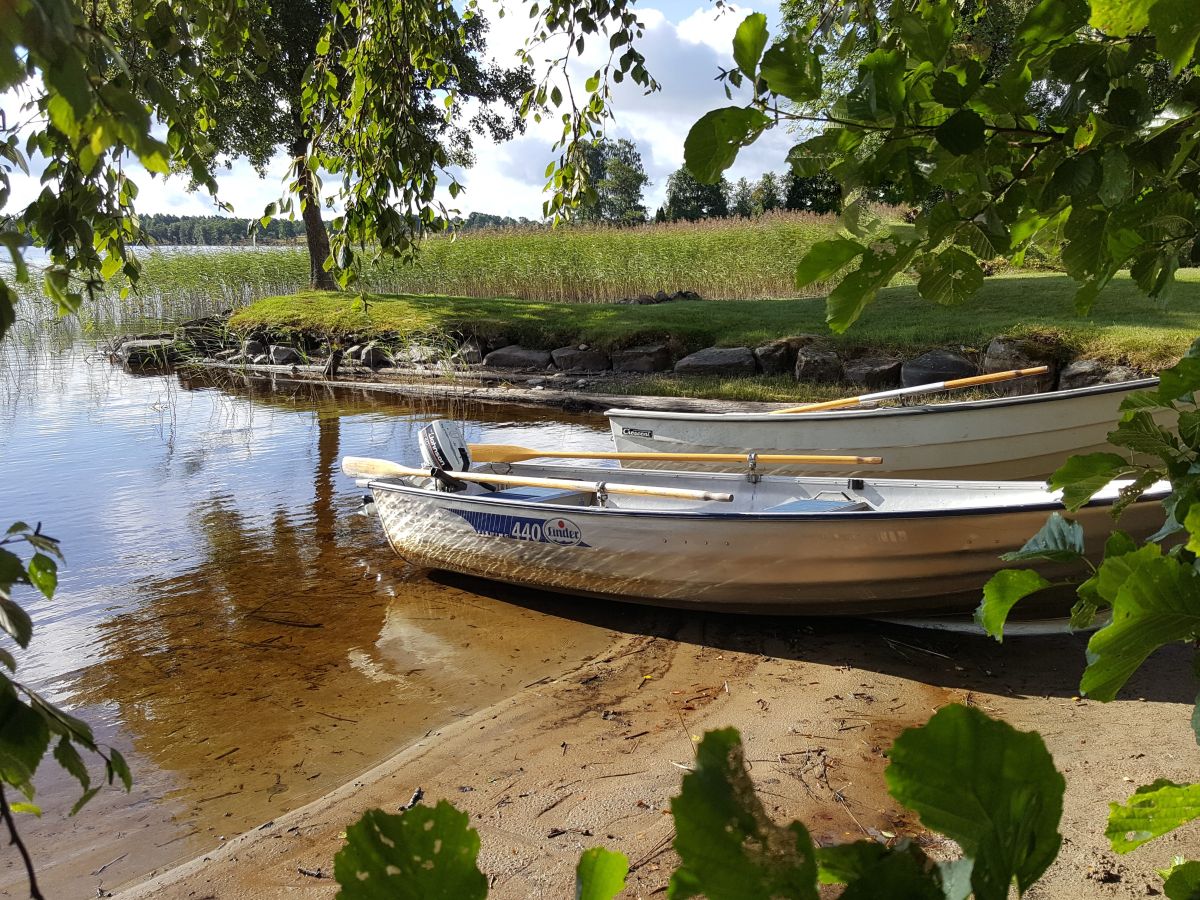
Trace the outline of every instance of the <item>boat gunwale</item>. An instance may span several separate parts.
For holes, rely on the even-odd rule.
[[[654,418],[675,421],[776,422],[780,423],[795,422],[829,421],[933,413],[945,413],[980,409],[987,410],[1016,405],[1030,405],[1042,402],[1054,402],[1119,392],[1129,392],[1151,388],[1159,383],[1157,376],[1137,380],[1032,394],[909,406],[840,409],[782,414],[769,411],[748,413],[701,413],[622,408],[610,408],[603,413],[607,418],[624,417],[640,419]]]
[[[420,496],[451,499],[483,506],[511,506],[523,510],[558,510],[561,517],[571,518],[581,513],[611,517],[641,517],[689,521],[702,520],[722,520],[788,522],[859,519],[905,519],[942,518],[1042,511],[1067,511],[1060,499],[1019,505],[888,511],[875,509],[816,512],[770,512],[765,510],[726,513],[661,509],[629,509],[589,506],[573,507],[552,505],[542,501],[510,499],[491,499],[488,494],[464,494],[434,491],[405,484],[389,479],[369,479],[365,486],[370,489]],[[1169,484],[1161,483],[1162,487],[1153,486],[1136,499],[1135,504],[1159,502],[1169,494]],[[1110,507],[1118,501],[1119,493],[1110,498],[1091,499],[1081,509]],[[965,485],[1018,486],[1027,482],[954,482]],[[895,479],[897,483],[910,485],[918,482]],[[711,473],[743,477],[732,473]],[[875,484],[887,479],[880,479],[869,482]],[[697,474],[664,472],[660,474]]]

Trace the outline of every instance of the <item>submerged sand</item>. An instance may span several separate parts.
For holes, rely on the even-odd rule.
[[[1062,853],[1050,872],[1027,896],[1035,898],[1151,896],[1162,884],[1155,872],[1178,854],[1195,857],[1200,850],[1200,828],[1188,827],[1122,857],[1109,852],[1103,832],[1108,803],[1157,778],[1194,780],[1197,746],[1188,721],[1194,696],[1186,647],[1169,648],[1154,656],[1130,684],[1126,698],[1106,705],[1076,697],[1085,640],[1074,636],[1013,639],[1002,647],[984,638],[857,622],[770,620],[664,613],[634,615],[608,651],[558,677],[550,678],[426,736],[346,786],[121,893],[122,898],[333,897],[332,863],[346,827],[372,806],[395,811],[420,787],[428,804],[446,798],[469,814],[482,839],[480,864],[491,884],[491,897],[570,897],[578,853],[597,844],[626,853],[632,868],[625,897],[660,895],[675,863],[669,805],[704,730],[731,725],[741,729],[759,795],[778,822],[800,818],[821,843],[909,834],[940,855],[953,850],[889,798],[883,780],[887,750],[896,735],[949,703],[967,703],[1043,736],[1067,782]],[[625,608],[613,604],[614,621]]]

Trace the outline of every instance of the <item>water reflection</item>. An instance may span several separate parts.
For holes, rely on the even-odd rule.
[[[107,793],[72,823],[60,813],[70,794],[62,780],[43,778],[48,815],[29,828],[51,897],[89,894],[206,847],[331,789],[427,731],[601,650],[613,637],[604,627],[558,616],[542,605],[511,604],[430,580],[395,557],[373,521],[357,514],[361,492],[337,468],[342,452],[413,459],[416,430],[439,409],[316,388],[274,392],[260,382],[216,387],[197,379],[131,378],[86,363],[83,353],[60,357],[37,402],[0,421],[5,476],[0,484],[0,514],[42,521],[63,542],[68,559],[54,603],[33,602],[37,648],[22,672],[100,726],[103,738],[131,752],[138,784],[132,797]],[[511,412],[476,413],[466,428],[472,439],[592,447],[605,439],[594,422],[537,420]],[[20,888],[15,872],[0,865],[0,893]],[[152,831],[153,840],[130,842],[134,827]]]

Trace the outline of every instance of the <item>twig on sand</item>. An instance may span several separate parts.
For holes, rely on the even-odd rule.
[[[120,861],[126,857],[129,853],[124,853],[112,860],[111,860],[92,872],[91,873],[92,876],[96,876],[102,873],[106,869],[112,865]]]
[[[302,875],[313,878],[320,879],[324,878],[325,875],[320,867],[314,870],[312,870],[302,867],[298,867],[297,872]]]
[[[573,795],[574,791],[570,791],[554,801],[535,815],[535,819],[543,815],[556,807],[568,798]]]
[[[423,788],[417,787],[411,796],[408,802],[400,806],[398,812],[405,812],[411,809],[423,799],[424,793]]]

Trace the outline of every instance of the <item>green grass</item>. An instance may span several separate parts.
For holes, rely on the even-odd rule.
[[[1177,359],[1200,332],[1200,269],[1180,272],[1180,284],[1166,307],[1144,298],[1128,278],[1120,275],[1101,295],[1090,317],[1080,319],[1073,311],[1074,282],[1062,275],[1007,274],[989,279],[976,297],[960,307],[940,307],[918,297],[910,285],[886,289],[847,335],[830,336],[824,324],[824,303],[819,299],[678,302],[649,306],[550,303],[505,299],[422,296],[371,296],[365,312],[358,297],[314,292],[266,298],[236,313],[230,324],[235,329],[301,330],[325,334],[393,337],[404,341],[429,333],[474,333],[547,349],[582,341],[608,349],[667,340],[679,354],[713,345],[754,346],[779,337],[804,333],[826,334],[832,344],[851,354],[882,353],[910,356],[939,346],[981,350],[998,334],[1038,338],[1062,347],[1068,355],[1098,358],[1152,371]]]

